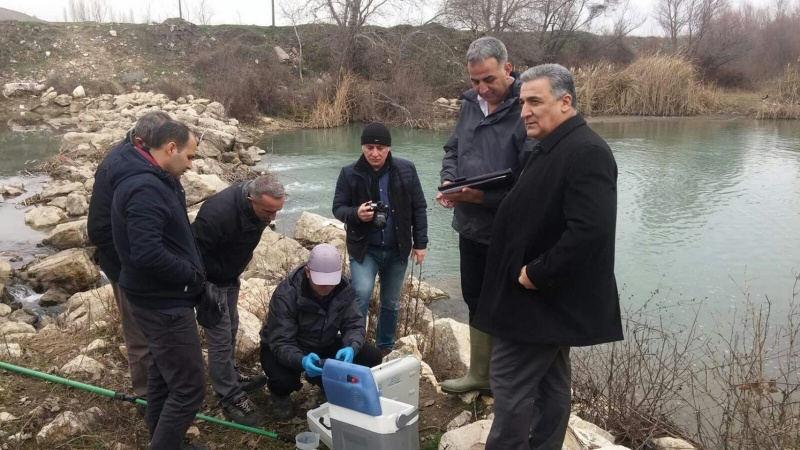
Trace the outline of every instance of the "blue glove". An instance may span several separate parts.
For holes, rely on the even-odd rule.
[[[338,351],[335,356],[336,360],[341,360],[347,363],[352,363],[354,356],[354,350],[351,346],[346,346]]]
[[[304,369],[309,377],[318,377],[322,375],[322,368],[318,367],[315,363],[321,360],[318,355],[314,353],[310,353],[302,359],[302,365]]]

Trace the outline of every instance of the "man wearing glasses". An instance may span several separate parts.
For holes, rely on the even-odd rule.
[[[214,391],[219,398],[223,413],[228,419],[247,426],[258,426],[264,418],[245,393],[257,391],[267,383],[264,375],[250,376],[240,373],[235,364],[235,347],[239,321],[238,314],[239,277],[249,263],[265,229],[283,207],[285,200],[284,188],[274,175],[266,175],[254,180],[237,183],[216,194],[204,202],[192,226],[207,272],[207,280],[218,286],[227,298],[227,312],[216,327],[205,329],[208,357],[209,373]]]

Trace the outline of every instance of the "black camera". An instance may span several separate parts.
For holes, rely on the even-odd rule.
[[[370,203],[370,210],[374,212],[373,221],[373,226],[378,229],[381,230],[386,227],[387,217],[387,206],[381,201]]]

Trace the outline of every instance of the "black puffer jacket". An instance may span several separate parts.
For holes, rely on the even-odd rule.
[[[357,355],[364,342],[366,334],[363,317],[359,311],[353,288],[343,278],[333,292],[333,297],[326,311],[311,295],[305,273],[303,263],[278,285],[270,301],[267,321],[260,333],[262,345],[267,345],[282,365],[302,371],[302,359],[307,353],[315,352],[332,345],[337,334],[341,331],[343,344],[351,346]]]
[[[203,262],[186,213],[185,193],[180,183],[167,172],[155,165],[142,163],[147,161],[138,151],[122,152],[115,181],[111,217],[114,242],[121,261],[119,284],[131,302],[141,307],[159,309],[181,306],[195,306],[203,286],[204,276]]]
[[[206,200],[201,207],[192,226],[204,261],[208,280],[216,284],[235,284],[249,262],[267,224],[258,219],[244,192],[244,186],[252,181],[247,181],[232,185]]]
[[[426,201],[415,166],[409,161],[399,158],[393,158],[390,152],[385,163],[390,165],[389,174],[389,200],[401,257],[408,258],[412,249],[425,249],[428,243],[427,228]],[[363,261],[369,242],[369,237],[373,229],[372,222],[363,222],[358,218],[357,211],[359,206],[369,200],[376,201],[380,199],[378,193],[372,193],[372,184],[368,170],[372,170],[363,154],[357,162],[342,168],[338,177],[332,210],[335,217],[345,223],[347,230],[347,250],[359,262]]]

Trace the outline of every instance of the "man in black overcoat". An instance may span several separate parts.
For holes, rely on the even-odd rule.
[[[490,368],[490,386],[495,398],[494,409],[495,417],[486,445],[487,450],[561,450],[570,414],[570,347],[594,345],[623,339],[617,287],[614,273],[617,166],[608,145],[586,123],[576,110],[577,99],[571,72],[560,65],[547,64],[534,67],[522,74],[520,99],[527,135],[540,141],[525,162],[519,178],[500,206],[493,225],[482,292],[472,326],[494,336]]]

